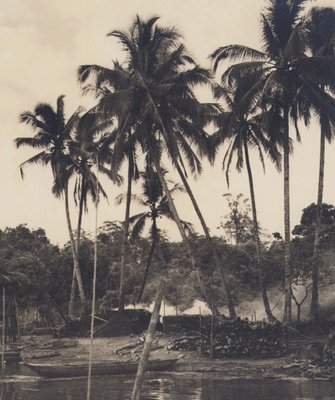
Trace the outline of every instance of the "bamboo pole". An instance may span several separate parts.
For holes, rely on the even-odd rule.
[[[163,332],[166,333],[166,326],[165,322],[166,312],[166,305],[165,296],[163,299]]]
[[[157,322],[159,318],[159,314],[161,306],[162,299],[164,294],[164,290],[165,284],[163,276],[160,276],[159,282],[154,303],[154,307],[152,313],[148,329],[146,334],[145,341],[135,380],[131,398],[131,400],[140,400],[140,394],[143,382],[147,364],[149,358],[152,342],[154,338]]]
[[[92,299],[91,321],[90,338],[89,366],[88,373],[87,396],[87,400],[91,400],[91,387],[92,369],[93,347],[94,331],[95,311],[96,289],[96,284],[97,262],[97,242],[98,220],[98,208],[99,194],[98,177],[99,165],[98,167],[99,159],[97,159],[96,187],[95,212],[95,225],[94,248],[94,261],[93,276]]]
[[[212,361],[213,357],[213,339],[214,323],[214,312],[212,311],[211,316],[211,320],[210,335],[210,358]],[[212,303],[212,309],[213,310],[213,301]]]
[[[3,319],[2,330],[2,352],[1,361],[2,373],[3,373],[5,366],[5,335],[6,325],[5,320],[6,316],[5,309],[5,288],[3,285],[3,291],[2,295],[3,299],[2,319]]]

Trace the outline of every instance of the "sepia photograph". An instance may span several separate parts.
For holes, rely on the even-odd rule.
[[[0,0],[1,175],[0,252],[0,400],[335,400],[335,126],[335,1],[329,0]]]

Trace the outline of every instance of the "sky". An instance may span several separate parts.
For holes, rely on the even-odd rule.
[[[0,121],[0,160],[1,198],[0,229],[26,223],[31,229],[44,228],[51,241],[62,246],[68,239],[63,200],[52,197],[51,190],[52,177],[49,168],[38,166],[31,166],[26,169],[24,181],[20,176],[19,165],[35,153],[29,149],[15,149],[14,142],[15,137],[30,136],[34,133],[30,127],[19,123],[18,118],[23,111],[33,110],[37,103],[48,103],[56,107],[56,98],[64,93],[67,113],[71,115],[80,104],[88,108],[95,103],[87,96],[83,97],[76,76],[77,67],[84,64],[97,64],[109,67],[114,59],[122,60],[122,53],[116,40],[105,36],[114,29],[127,29],[137,14],[145,19],[154,15],[160,16],[159,25],[174,26],[182,33],[187,49],[201,66],[210,67],[208,55],[220,46],[231,44],[242,44],[260,49],[260,14],[266,3],[262,0],[121,0],[107,0],[0,0]],[[291,161],[291,226],[299,223],[302,209],[316,200],[319,148],[319,128],[314,121],[308,129],[301,128],[302,143],[296,143]],[[204,172],[197,180],[190,182],[212,234],[223,235],[222,229],[217,229],[228,210],[223,195],[228,192],[234,194],[242,193],[249,198],[249,191],[246,173],[237,174],[232,168],[229,189],[222,171],[223,147],[213,168],[204,161]],[[254,173],[257,206],[260,224],[268,233],[277,232],[283,233],[283,176],[268,162],[265,175],[256,154],[252,154],[251,160]],[[117,188],[107,181],[102,181],[108,194],[108,202],[101,202],[99,209],[99,223],[108,220],[123,220],[124,206],[116,206],[113,201],[119,193],[125,191],[125,187]],[[335,205],[335,194],[333,172],[335,168],[335,146],[327,146],[324,201]],[[202,232],[187,195],[177,195],[176,202],[181,218],[193,223],[196,230]],[[91,206],[83,224],[85,231],[92,231],[94,226],[94,211]],[[179,235],[172,225],[163,225],[172,240],[179,240]],[[334,6],[333,0],[310,1],[314,5]],[[211,100],[209,92],[201,91],[200,96],[203,101]],[[76,220],[76,208],[72,206],[72,219]],[[133,208],[133,213],[138,212],[140,208]]]

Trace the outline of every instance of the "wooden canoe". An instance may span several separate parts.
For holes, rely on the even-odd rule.
[[[23,364],[42,377],[51,378],[61,378],[87,376],[88,374],[88,363],[79,363],[37,364],[24,362]],[[138,362],[116,362],[94,362],[92,365],[92,376],[107,375],[119,375],[135,373],[137,372]],[[165,371],[172,367],[177,362],[178,358],[162,360],[159,359],[149,360],[147,366],[147,371]]]
[[[4,359],[6,362],[7,363],[16,363],[20,361],[21,361],[21,355],[20,351],[6,351],[4,354]],[[1,359],[1,351],[0,353],[0,361]],[[1,360],[0,363],[1,365]]]

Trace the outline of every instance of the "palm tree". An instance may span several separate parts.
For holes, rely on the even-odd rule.
[[[209,84],[211,77],[208,71],[196,65],[179,42],[180,35],[175,29],[161,28],[156,25],[157,17],[152,18],[144,23],[138,16],[128,32],[115,30],[108,35],[117,38],[123,47],[126,57],[124,66],[111,70],[94,65],[80,67],[79,72],[80,82],[86,82],[89,77],[93,77],[101,99],[101,108],[109,117],[113,115],[118,118],[118,126],[113,150],[114,154],[113,161],[114,170],[118,170],[122,158],[120,149],[130,131],[136,135],[138,144],[153,164],[167,198],[171,212],[189,252],[191,260],[197,272],[203,298],[207,298],[204,286],[202,273],[195,265],[193,253],[166,182],[161,166],[161,158],[163,153],[167,155],[175,168],[178,164],[184,170],[184,157],[192,172],[198,173],[201,169],[200,161],[192,149],[189,142],[196,139],[188,137],[189,132],[195,133],[194,127],[204,125],[217,108],[212,105],[203,105],[198,102],[193,93],[193,86],[200,84]],[[193,128],[186,131],[185,127]]]
[[[226,179],[229,188],[229,175],[230,167],[235,155],[236,157],[236,170],[241,173],[244,163],[247,170],[249,185],[253,219],[253,233],[256,246],[256,256],[260,277],[260,283],[265,311],[270,322],[274,320],[267,295],[265,278],[262,269],[262,253],[258,222],[254,184],[249,154],[249,147],[258,150],[260,160],[265,171],[264,152],[268,154],[279,170],[280,168],[280,154],[277,149],[273,144],[265,135],[261,127],[262,118],[266,117],[262,114],[262,109],[258,106],[244,104],[244,108],[240,108],[240,101],[248,91],[254,83],[248,79],[244,79],[234,83],[232,87],[225,88],[219,85],[213,86],[215,98],[224,100],[225,104],[225,112],[219,117],[217,122],[219,129],[211,138],[213,148],[213,156],[217,152],[218,146],[229,140],[229,145],[224,157],[223,163],[223,167],[226,171]]]
[[[132,227],[132,239],[136,239],[143,231],[147,221],[151,221],[150,231],[151,247],[146,266],[143,280],[137,302],[141,298],[146,282],[150,265],[155,252],[161,265],[168,269],[167,263],[161,250],[159,245],[160,235],[160,231],[157,225],[158,219],[165,217],[172,220],[174,219],[169,207],[167,197],[164,193],[162,186],[157,174],[153,169],[149,161],[146,166],[146,172],[141,174],[143,179],[142,188],[142,197],[133,196],[134,200],[149,210],[130,217],[130,223]],[[152,314],[146,336],[144,346],[135,381],[132,394],[132,400],[136,400],[140,399],[140,393],[154,335],[164,294],[165,282],[165,275],[161,273],[159,280]],[[178,184],[174,184],[169,191],[172,195],[178,192],[183,192],[184,188]],[[181,220],[183,227],[186,232],[192,232],[192,227],[190,223]],[[167,170],[161,169],[165,177]],[[119,200],[123,199],[120,195]]]
[[[127,193],[123,231],[123,238],[121,246],[120,272],[118,301],[119,305],[119,311],[123,312],[125,304],[125,292],[124,273],[127,256],[128,241],[129,235],[129,222],[132,192],[132,182],[138,180],[138,169],[136,155],[136,141],[134,133],[130,126],[125,136],[125,140],[119,143],[117,147],[117,153],[112,154],[110,148],[115,143],[117,130],[113,129],[115,124],[114,118],[117,117],[121,122],[128,117],[123,115],[125,111],[123,104],[126,99],[122,96],[129,88],[128,73],[118,62],[114,62],[113,69],[108,69],[96,65],[80,67],[80,82],[86,81],[89,74],[94,75],[96,77],[94,86],[86,85],[84,89],[84,93],[94,91],[100,99],[97,109],[99,110],[100,118],[100,122],[109,124],[112,129],[111,133],[105,135],[102,148],[110,154],[105,154],[105,161],[114,165],[113,158],[118,158],[118,168],[111,168],[111,173],[114,175],[126,159],[128,164],[127,173]],[[113,105],[112,110],[105,107],[107,98],[107,104],[110,100]]]
[[[291,295],[291,284],[292,278],[290,262],[290,176],[289,172],[290,136],[289,125],[290,117],[296,128],[298,119],[304,110],[303,101],[307,98],[318,98],[320,102],[329,102],[329,95],[319,87],[328,83],[332,74],[334,66],[330,60],[324,57],[314,57],[307,52],[305,32],[301,23],[301,18],[306,0],[268,0],[266,9],[262,16],[262,37],[263,51],[256,50],[245,46],[237,45],[231,45],[218,48],[211,56],[214,61],[214,70],[216,70],[220,62],[224,60],[241,61],[229,67],[221,77],[221,81],[227,83],[248,76],[253,76],[256,82],[241,100],[242,106],[245,102],[250,104],[259,102],[264,110],[274,115],[267,120],[277,121],[278,131],[282,130],[283,162],[284,192],[285,262],[285,295],[284,320],[290,324],[292,318]]]
[[[71,133],[77,129],[79,123],[80,115],[83,111],[80,106],[66,123],[64,111],[64,95],[57,98],[57,109],[56,111],[48,104],[41,103],[36,106],[33,113],[29,111],[23,112],[20,116],[20,122],[28,124],[33,128],[36,133],[33,137],[20,137],[15,140],[17,148],[25,146],[41,150],[37,154],[30,158],[20,165],[21,176],[24,177],[23,170],[27,165],[35,164],[50,165],[53,173],[53,184],[52,191],[54,195],[58,197],[64,194],[66,217],[71,244],[74,267],[74,271],[77,281],[82,305],[86,304],[86,296],[84,290],[76,249],[75,239],[73,233],[69,209],[68,188],[68,184],[72,171],[73,163],[68,151],[68,146],[71,139]]]
[[[157,175],[150,165],[147,165],[145,172],[140,174],[142,178],[142,196],[133,195],[131,199],[141,206],[145,207],[147,211],[142,212],[129,218],[129,222],[131,229],[130,239],[133,241],[139,238],[149,221],[151,222],[149,232],[151,243],[150,249],[144,273],[142,284],[137,299],[138,303],[141,299],[147,280],[149,269],[156,251],[158,251],[160,232],[157,223],[160,218],[165,217],[173,220],[166,197],[163,192],[162,187]],[[184,191],[183,187],[178,184],[174,184],[170,191],[171,195]],[[193,230],[191,224],[185,221],[181,221],[186,232],[191,233]],[[124,195],[122,194],[115,199],[119,205],[124,200]],[[166,175],[167,171],[163,170],[164,175]]]
[[[317,208],[316,223],[314,237],[313,262],[312,284],[311,317],[314,321],[319,319],[319,297],[318,288],[319,278],[320,248],[320,235],[322,215],[323,190],[324,184],[325,148],[325,143],[326,139],[330,143],[333,138],[335,125],[335,114],[333,110],[321,108],[316,105],[315,109],[321,129],[320,134],[320,154],[317,201]],[[307,35],[309,48],[314,57],[328,57],[334,60],[335,52],[335,10],[330,8],[313,8],[310,12],[306,20]],[[335,77],[328,89],[334,92],[335,86]]]
[[[74,195],[75,204],[78,206],[78,217],[76,235],[76,255],[79,266],[79,259],[83,213],[88,211],[87,203],[89,196],[94,204],[100,199],[100,195],[107,200],[107,195],[102,186],[96,174],[91,167],[98,165],[98,171],[106,175],[115,183],[119,184],[121,180],[119,176],[112,173],[109,168],[104,165],[112,156],[108,148],[106,148],[104,132],[109,123],[100,123],[96,110],[94,107],[83,115],[80,120],[77,128],[68,144],[68,149],[71,160],[71,175],[75,176]],[[73,316],[74,310],[74,306],[76,286],[75,274],[73,274],[69,307],[69,314]]]

